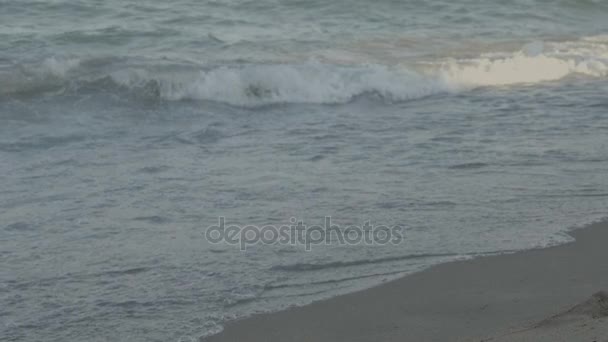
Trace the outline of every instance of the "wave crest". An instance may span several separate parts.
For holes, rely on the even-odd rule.
[[[390,101],[403,101],[422,97],[446,90],[440,81],[411,71],[378,65],[352,66],[348,67],[315,63],[308,63],[300,65],[258,65],[239,67],[222,67],[213,70],[201,72],[198,78],[192,82],[184,84],[171,84],[162,88],[161,93],[164,98],[170,100],[192,99],[197,100],[210,100],[245,106],[253,106],[284,103],[305,103],[328,104],[345,103],[362,94],[373,94]]]
[[[555,81],[574,74],[590,77],[605,77],[608,73],[608,41],[602,36],[585,38],[577,41],[553,43],[534,42],[524,46],[521,51],[509,53],[490,53],[468,59],[444,59],[399,65],[371,64],[364,60],[347,64],[312,61],[288,64],[247,64],[213,67],[190,65],[140,64],[115,60],[107,65],[99,65],[103,59],[90,61],[51,58],[34,67],[20,65],[5,72],[0,67],[0,97],[22,94],[33,95],[51,91],[84,92],[100,90],[133,95],[137,98],[172,101],[189,100],[214,101],[238,106],[251,107],[275,104],[341,104],[363,95],[368,95],[390,102],[411,100],[437,94],[464,91],[483,86],[507,86]]]

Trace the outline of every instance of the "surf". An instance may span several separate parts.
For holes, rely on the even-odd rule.
[[[436,95],[457,93],[483,87],[534,85],[561,80],[574,75],[593,78],[605,77],[608,73],[608,39],[604,36],[592,36],[573,41],[557,42],[532,42],[513,52],[488,52],[473,58],[442,57],[431,60],[409,61],[393,64],[384,64],[364,59],[343,61],[321,60],[310,58],[299,62],[231,63],[223,65],[185,64],[135,60],[119,63],[125,58],[50,57],[35,65],[21,64],[0,71],[0,99],[15,96],[36,96],[53,92],[60,95],[99,90],[142,99],[165,101],[212,101],[240,107],[255,107],[280,104],[308,104],[331,105],[348,103],[359,97],[364,96],[390,103],[408,101]]]

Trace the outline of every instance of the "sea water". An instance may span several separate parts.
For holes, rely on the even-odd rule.
[[[302,304],[369,287],[443,262],[568,242],[567,230],[605,216],[608,203],[608,9],[607,1],[543,0],[474,1],[386,0],[300,0],[136,1],[0,0],[0,340],[5,341],[191,341],[219,331],[226,320]],[[204,232],[221,217],[233,225],[288,225],[292,220],[321,225],[328,215],[340,227],[369,223],[404,227],[400,244],[375,245],[331,243],[305,248],[288,244],[252,245],[243,251],[236,245],[209,243]]]

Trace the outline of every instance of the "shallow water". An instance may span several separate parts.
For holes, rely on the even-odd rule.
[[[301,304],[374,285],[441,262],[565,242],[568,229],[605,216],[608,199],[608,99],[608,3],[601,1],[405,1],[219,1],[215,2],[103,1],[0,1],[0,180],[0,339],[10,341],[188,341],[218,331],[224,319]],[[252,246],[242,253],[237,246],[208,244],[203,233],[222,216],[238,225],[288,224],[291,217],[320,225],[326,215],[342,226],[366,222],[404,226],[404,242],[395,246],[315,246],[309,253],[300,246]]]

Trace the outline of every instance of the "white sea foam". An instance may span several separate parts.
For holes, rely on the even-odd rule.
[[[217,101],[242,106],[254,106],[279,103],[309,103],[330,104],[347,102],[362,94],[375,94],[387,100],[396,101],[410,100],[431,95],[465,90],[485,86],[506,86],[554,81],[576,74],[592,77],[605,77],[608,73],[608,45],[596,39],[589,38],[573,42],[553,43],[533,42],[524,46],[521,50],[513,53],[489,53],[473,59],[454,59],[432,62],[433,67],[420,70],[413,66],[392,67],[372,64],[352,65],[325,64],[314,62],[297,65],[250,65],[238,67],[224,67],[200,73],[199,78],[185,83],[165,82],[161,95],[168,100],[192,99]]]
[[[608,73],[608,46],[604,44],[595,44],[582,41],[576,42],[549,44],[534,42],[523,47],[521,51],[500,56],[485,55],[478,58],[467,60],[453,60],[445,62],[441,65],[441,76],[452,88],[467,88],[483,86],[501,86],[521,84],[531,84],[550,81],[556,81],[572,74],[579,74],[594,77],[605,77]]]
[[[46,58],[42,63],[42,72],[56,77],[66,77],[69,71],[77,68],[80,64],[80,59],[76,58],[68,58],[62,59],[54,57]]]
[[[328,104],[348,102],[356,96],[368,93],[377,95],[387,100],[400,101],[418,98],[447,90],[439,80],[412,71],[397,69],[379,65],[349,66],[350,67],[322,64],[313,62],[299,65],[253,65],[241,67],[223,67],[209,71],[201,72],[199,78],[188,84],[171,84],[162,88],[162,96],[170,100],[190,99],[219,101],[236,105],[251,106],[281,103],[311,103]]]

